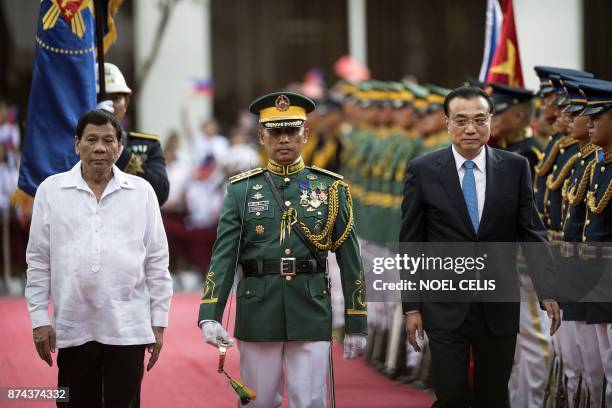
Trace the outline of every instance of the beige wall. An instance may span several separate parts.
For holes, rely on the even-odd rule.
[[[190,112],[192,128],[211,113],[211,100],[207,97],[193,97],[189,95],[192,77],[203,78],[210,78],[210,65],[209,0],[190,0],[179,2],[172,15],[163,40],[158,58],[147,80],[137,96],[139,130],[160,135],[164,139],[172,129],[180,130],[180,108],[187,104]],[[143,61],[150,52],[155,32],[158,26],[159,14],[158,10],[150,0],[135,0],[135,51],[136,73],[141,68]]]
[[[533,70],[534,65],[548,65],[579,69],[583,69],[583,0],[514,0],[514,9],[524,77],[526,87],[534,90],[538,88],[539,81]]]

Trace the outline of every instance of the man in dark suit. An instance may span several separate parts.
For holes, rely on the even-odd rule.
[[[452,141],[451,147],[424,155],[411,162],[405,184],[400,242],[474,242],[483,243],[534,242],[544,248],[539,257],[526,253],[528,264],[537,266],[537,275],[531,274],[542,305],[552,320],[551,334],[558,328],[560,321],[558,305],[548,293],[552,280],[552,261],[544,227],[538,218],[533,197],[529,163],[522,156],[485,146],[491,134],[490,123],[493,102],[482,89],[470,86],[463,86],[451,92],[445,99],[444,106],[449,135]],[[408,340],[416,351],[420,351],[416,337],[424,338],[423,329],[427,331],[431,350],[437,400],[433,407],[508,407],[508,383],[511,371],[519,322],[519,302],[407,302],[403,302]],[[504,285],[518,288],[518,276],[516,272],[516,253],[503,254],[504,262],[493,260],[498,277],[503,277]],[[474,390],[471,398],[468,378],[470,346],[474,357]],[[496,249],[490,243],[488,249]]]

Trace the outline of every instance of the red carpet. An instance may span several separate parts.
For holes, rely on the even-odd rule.
[[[156,366],[144,376],[142,391],[142,407],[161,407],[236,407],[235,393],[222,375],[216,373],[217,351],[204,343],[195,323],[199,298],[198,294],[179,294],[174,297],[171,311],[170,326],[166,331],[164,347]],[[50,368],[37,356],[32,340],[29,319],[25,302],[23,298],[0,298],[0,387],[54,387],[57,383],[57,367]],[[342,361],[342,347],[336,346],[334,353],[336,388],[336,407],[369,408],[386,408],[405,407],[416,408],[429,407],[433,400],[428,394],[387,379],[361,360]],[[238,351],[234,349],[229,352],[226,364],[227,371],[239,378]],[[43,408],[56,406],[41,402],[12,404],[0,402],[0,408],[19,407]]]

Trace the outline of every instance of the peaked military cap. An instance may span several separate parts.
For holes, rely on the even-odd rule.
[[[554,74],[550,76],[550,81],[554,89],[556,95],[552,103],[553,105],[562,106],[569,104],[569,99],[567,98],[567,94],[565,89],[563,85],[563,81],[561,75]]]
[[[422,115],[426,113],[428,105],[427,98],[429,94],[429,89],[423,86],[413,83],[404,82],[404,86],[414,95],[414,100],[413,104],[415,112],[419,115]]]
[[[567,101],[569,102],[562,110],[562,112],[569,113],[577,113],[583,110],[586,105],[586,98],[580,92],[580,83],[574,80],[564,80],[563,84],[567,94]]]
[[[493,113],[500,113],[506,110],[512,106],[531,101],[535,94],[530,90],[523,88],[506,85],[504,84],[492,83],[487,86],[487,91],[491,96],[494,102],[494,106]]]
[[[580,113],[586,106],[587,100],[580,88],[582,84],[590,84],[604,83],[607,82],[593,78],[583,78],[571,77],[566,75],[562,75],[561,78],[564,88],[566,92],[567,104],[562,111],[568,113]]]
[[[390,96],[391,92],[389,89],[388,84],[383,81],[373,80],[369,82],[371,86],[370,93],[370,99],[372,103],[378,106],[387,106],[391,104]]]
[[[586,97],[586,107],[581,113],[581,115],[586,116],[598,114],[607,111],[612,108],[612,82],[604,81],[594,81],[592,82],[580,84],[580,92]]]
[[[535,66],[534,69],[536,73],[540,80],[540,88],[539,92],[540,96],[546,95],[551,93],[555,91],[554,85],[551,81],[551,75],[568,75],[572,76],[579,77],[593,78],[593,74],[588,72],[574,69],[562,68],[547,66]]]
[[[249,110],[252,113],[259,116],[259,122],[266,128],[270,129],[288,127],[302,127],[307,118],[307,114],[313,111],[315,107],[315,103],[307,97],[297,93],[289,92],[274,92],[260,97],[250,104]]]
[[[393,107],[399,109],[410,105],[414,102],[415,96],[411,90],[403,84],[399,82],[389,82],[388,85],[391,102]]]
[[[451,92],[451,90],[434,85],[428,84],[426,86],[429,91],[429,93],[426,98],[428,103],[427,113],[435,112],[442,109],[444,105],[444,101],[446,96]]]
[[[371,81],[363,81],[358,84],[355,93],[356,100],[359,105],[365,108],[372,106],[372,93],[371,95],[372,86]]]

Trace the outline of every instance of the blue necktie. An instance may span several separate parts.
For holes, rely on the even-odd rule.
[[[463,179],[462,188],[464,197],[468,211],[475,233],[477,233],[479,225],[478,202],[475,179],[473,170],[475,166],[475,162],[468,160],[463,163],[463,167],[465,168],[465,173]]]

